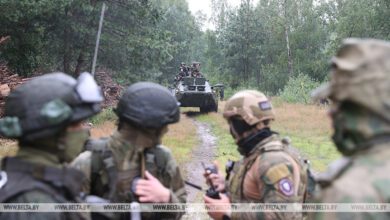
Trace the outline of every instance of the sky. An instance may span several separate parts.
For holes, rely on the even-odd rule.
[[[193,15],[194,14],[199,10],[200,10],[204,13],[209,16],[211,15],[211,0],[187,0],[188,4],[189,4],[189,8]],[[238,6],[241,0],[228,0],[228,3],[233,6]]]
[[[209,19],[211,15],[211,0],[187,0],[189,7],[190,10],[193,15],[195,15],[197,11],[201,11],[205,14],[206,14]],[[230,6],[236,7],[237,6],[240,4],[241,0],[227,0]],[[211,29],[214,29],[212,24],[211,23],[207,23],[209,24],[206,24],[206,30],[207,28]],[[259,0],[255,0],[252,2],[256,2]]]

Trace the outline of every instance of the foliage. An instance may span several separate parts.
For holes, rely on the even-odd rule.
[[[283,90],[282,92],[281,90],[280,97],[285,101],[291,103],[300,103],[307,104],[311,102],[311,98],[310,95],[312,91],[320,85],[320,83],[311,79],[309,76],[301,73],[298,76],[290,78]]]
[[[221,83],[235,91],[241,88],[254,88],[275,96],[283,88],[290,79],[303,73],[315,81],[326,81],[328,73],[328,60],[335,52],[344,38],[351,37],[376,38],[390,40],[390,24],[386,18],[390,17],[390,4],[388,0],[330,0],[326,1],[304,0],[241,0],[241,4],[233,8],[227,0],[211,0],[212,12],[211,21],[216,28],[212,30],[205,30],[208,19],[203,12],[191,13],[186,0],[101,0],[79,1],[55,0],[0,0],[0,37],[10,36],[10,40],[0,46],[0,60],[4,60],[18,73],[26,76],[34,72],[62,71],[77,76],[80,72],[90,70],[102,2],[107,4],[98,58],[98,67],[112,70],[119,83],[128,84],[138,81],[152,80],[167,85],[177,73],[179,64],[184,61],[188,64],[194,61],[202,62],[202,71],[212,84]]]

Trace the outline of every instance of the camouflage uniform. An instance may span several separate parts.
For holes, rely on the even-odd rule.
[[[288,142],[280,139],[277,135],[273,135],[258,143],[255,147],[248,155],[235,164],[228,182],[226,188],[230,195],[231,203],[238,203],[302,203],[305,199],[307,180],[306,165],[301,162],[298,155],[292,151]],[[249,213],[232,213],[231,219],[302,219],[302,213]]]
[[[280,139],[279,136],[268,127],[268,123],[274,119],[274,115],[271,104],[263,94],[256,91],[247,90],[237,93],[228,100],[224,112],[224,117],[228,120],[233,137],[235,138],[238,146],[238,151],[244,156],[241,160],[235,163],[225,187],[232,203],[301,203],[305,201],[307,183],[308,179],[307,167],[296,151],[294,151],[287,139]],[[233,212],[230,217],[233,219],[302,219],[302,213],[298,212],[292,213],[253,213],[255,212],[243,213]],[[244,137],[238,138],[238,135],[247,131],[252,132],[249,137]],[[255,127],[261,124],[265,126],[259,130]]]
[[[318,99],[328,97],[332,100],[331,109],[334,131],[333,139],[338,149],[345,157],[331,164],[328,172],[319,176],[318,180],[322,188],[321,192],[318,196],[318,201],[326,203],[390,203],[390,192],[389,188],[390,178],[388,174],[390,170],[390,74],[390,43],[371,39],[364,40],[356,39],[346,39],[336,56],[332,59],[333,69],[330,83],[316,90],[313,95]],[[390,219],[389,213],[377,213],[314,213],[311,219]]]
[[[81,185],[84,178],[83,172],[68,167],[63,164],[69,162],[80,153],[89,135],[89,131],[84,129],[68,130],[69,126],[93,115],[100,111],[99,104],[103,99],[97,86],[92,77],[86,73],[81,74],[78,81],[69,76],[62,73],[54,73],[38,77],[15,89],[8,98],[5,107],[5,117],[0,120],[0,133],[4,136],[18,139],[20,149],[15,157],[5,157],[0,164],[0,203],[69,203],[80,202]],[[23,212],[9,213],[0,213],[0,219],[89,219],[89,213],[41,213],[37,212],[31,213]]]
[[[91,180],[90,190],[91,194],[101,196],[114,202],[130,202],[137,201],[137,197],[132,186],[136,178],[143,178],[144,171],[146,170],[159,180],[164,186],[170,190],[170,198],[169,203],[185,203],[186,199],[186,194],[182,177],[179,169],[169,149],[160,144],[162,135],[156,138],[145,133],[144,130],[163,127],[167,124],[179,121],[179,111],[176,99],[164,88],[156,84],[148,83],[138,83],[129,87],[119,102],[116,112],[120,119],[118,131],[109,137],[98,140],[90,140],[86,146],[86,149],[92,151],[91,163],[90,176]],[[183,213],[176,212],[174,213],[142,213],[142,219],[154,219],[158,216],[159,219],[179,219]],[[136,119],[126,114],[133,114],[133,111],[142,112]],[[85,157],[73,165],[82,167],[81,163],[86,163]],[[145,90],[148,95],[154,95],[154,97],[143,97],[143,93],[139,90]],[[158,113],[152,114],[156,111],[162,111]]]

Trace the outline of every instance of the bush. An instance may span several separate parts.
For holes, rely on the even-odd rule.
[[[283,90],[279,94],[282,99],[287,102],[294,103],[301,103],[306,104],[311,103],[311,97],[310,95],[313,89],[317,88],[320,84],[319,82],[315,81],[308,76],[308,75],[300,73],[298,76],[290,78]]]

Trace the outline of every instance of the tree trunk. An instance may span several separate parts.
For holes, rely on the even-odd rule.
[[[71,60],[70,39],[70,31],[67,23],[66,26],[64,29],[64,34],[63,41],[64,45],[63,58],[63,71],[68,74],[70,73]],[[65,20],[68,16],[68,9],[65,9]]]
[[[74,76],[77,77],[78,77],[81,71],[81,69],[85,61],[84,56],[84,50],[83,50],[81,51],[80,51],[77,61],[76,68],[75,66]]]
[[[286,23],[285,30],[285,34],[287,50],[288,60],[288,73],[290,77],[293,75],[293,60],[292,56],[291,51],[289,40],[289,36],[287,24]]]
[[[258,87],[260,85],[261,77],[261,65],[258,69],[258,73],[256,75],[256,80]]]
[[[288,22],[287,7],[287,1],[289,0],[284,0],[284,6],[283,4],[284,9],[284,13],[285,25],[284,30],[285,28],[285,37],[287,50],[288,60],[288,73],[290,77],[293,75],[293,60],[291,52],[290,44],[289,39],[289,26]]]

